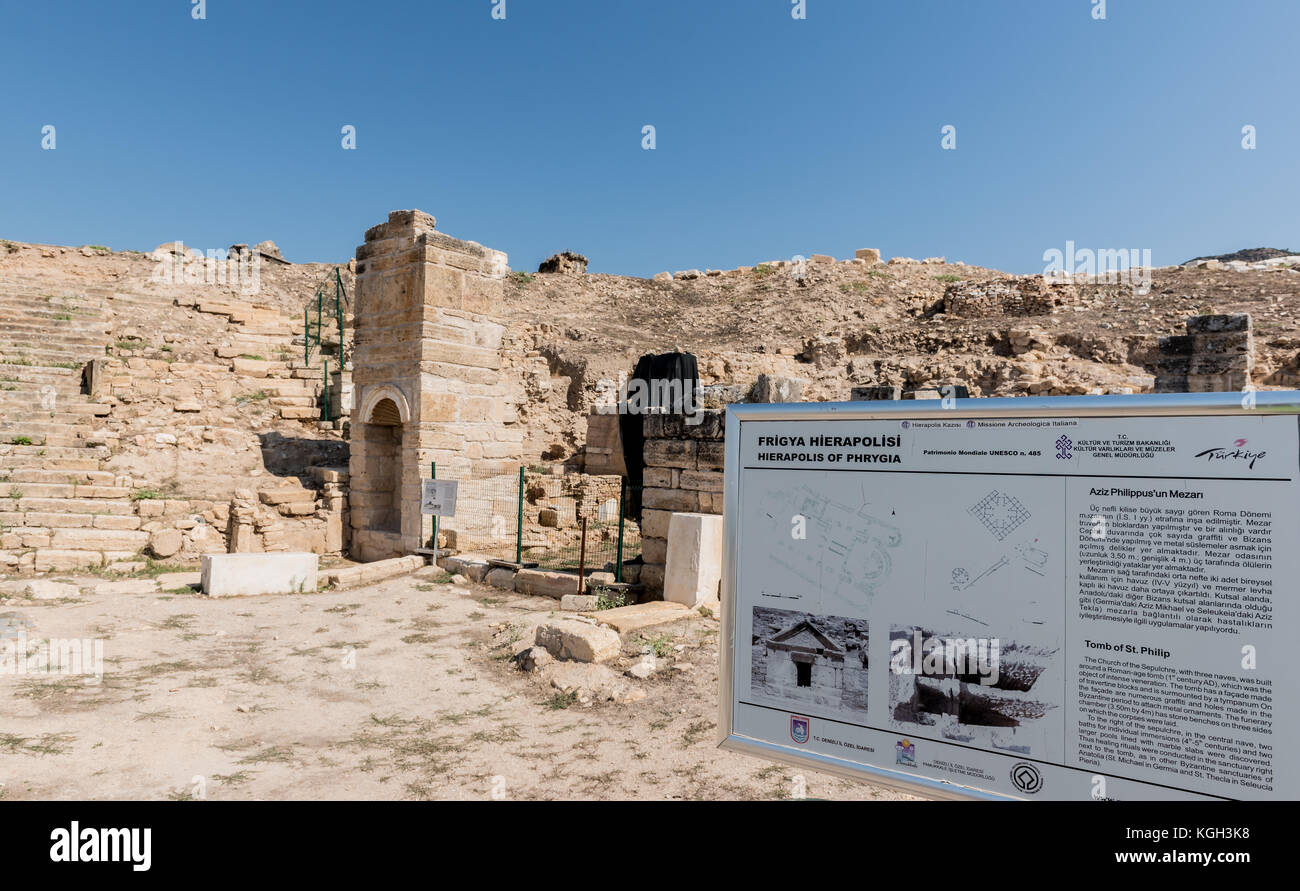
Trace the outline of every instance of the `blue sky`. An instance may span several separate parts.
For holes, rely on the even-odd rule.
[[[587,253],[593,271],[647,276],[661,270],[728,267],[816,252],[848,257],[860,246],[913,257],[937,255],[1017,272],[1041,272],[1049,248],[1150,249],[1157,265],[1258,245],[1300,249],[1299,3],[1294,0],[1108,0],[1105,21],[1093,19],[1094,0],[806,0],[806,20],[793,19],[791,0],[506,0],[506,19],[493,20],[494,0],[207,0],[205,21],[191,18],[192,0],[0,0],[0,238],[145,249],[178,237],[199,250],[273,238],[293,261],[343,261],[390,209],[417,207],[436,215],[441,231],[509,252],[512,268],[529,269],[556,250]],[[344,124],[356,126],[357,150],[340,147]],[[56,149],[41,150],[42,126],[56,126]],[[941,148],[943,126],[957,127],[957,149]],[[656,127],[656,150],[642,149],[642,126]],[[1241,148],[1245,125],[1256,127],[1257,149]]]

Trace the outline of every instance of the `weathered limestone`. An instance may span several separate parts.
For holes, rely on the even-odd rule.
[[[723,509],[723,480],[725,411],[702,411],[691,425],[682,415],[648,415],[643,420],[645,469],[641,520],[643,564],[639,581],[651,595],[662,592],[668,553],[668,543],[672,514],[679,513],[722,514]]]
[[[522,438],[502,436],[507,417],[500,351],[505,328],[497,319],[507,267],[506,254],[436,232],[434,217],[417,210],[391,212],[387,222],[370,229],[357,253],[351,463],[350,498],[353,556],[367,562],[405,554],[423,545],[425,522],[419,511],[421,480],[428,477],[431,461],[449,476],[511,468],[519,463]]]
[[[1255,364],[1252,317],[1244,313],[1193,316],[1186,321],[1187,334],[1160,338],[1155,392],[1242,392],[1250,383]]]
[[[545,274],[560,274],[581,275],[586,273],[589,258],[571,251],[565,251],[554,255],[541,263],[538,268],[538,273]]]
[[[611,629],[572,619],[563,619],[538,626],[535,635],[535,644],[546,649],[554,658],[584,662],[603,662],[618,656],[621,649],[621,641],[619,635]]]
[[[665,601],[651,601],[612,609],[586,613],[589,617],[612,628],[621,634],[625,634],[647,628],[679,621],[691,614],[691,608],[681,603]]]
[[[1029,316],[1050,314],[1054,306],[1074,304],[1077,300],[1077,293],[1073,285],[1067,282],[1050,282],[1043,276],[1010,277],[1001,280],[982,282],[955,282],[946,288],[944,299],[944,313],[952,317],[975,318],[997,315]]]
[[[325,584],[338,588],[354,587],[412,573],[425,566],[425,560],[420,555],[407,555],[407,556],[383,560],[361,565],[328,570],[323,573],[323,580]]]
[[[723,539],[723,517],[696,513],[674,513],[670,524],[663,595],[665,600],[692,607],[717,605],[722,569]]]
[[[796,378],[783,377],[764,373],[759,375],[752,391],[751,401],[757,403],[791,403],[801,401],[804,387],[807,381]]]
[[[515,574],[514,581],[514,591],[525,594],[546,596],[559,599],[566,595],[578,593],[578,576],[574,574],[534,569],[524,569]]]
[[[317,588],[318,555],[311,553],[278,553],[274,554],[208,554],[201,558],[201,584],[204,595],[213,597],[315,592]]]

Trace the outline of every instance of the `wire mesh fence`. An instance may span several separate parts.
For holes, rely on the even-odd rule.
[[[458,476],[456,513],[438,520],[439,543],[460,553],[469,553],[556,570],[606,570],[622,581],[622,565],[637,559],[641,552],[640,528],[635,518],[629,515],[628,504],[639,504],[638,493],[618,476],[595,476],[569,471],[560,466],[531,465],[510,474]]]

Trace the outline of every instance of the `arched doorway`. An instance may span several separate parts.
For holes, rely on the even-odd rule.
[[[362,399],[359,412],[360,423],[354,427],[352,434],[352,455],[353,473],[350,490],[351,521],[355,549],[362,560],[372,560],[406,553],[402,538],[402,489],[405,429],[410,420],[409,404],[400,390],[391,384],[368,389]]]

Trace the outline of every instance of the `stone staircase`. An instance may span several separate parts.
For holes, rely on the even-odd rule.
[[[131,482],[103,469],[111,451],[94,437],[98,419],[108,415],[112,408],[82,393],[82,369],[90,360],[104,357],[112,327],[108,289],[89,288],[73,292],[47,293],[48,283],[10,276],[0,281],[0,570],[45,571],[103,565],[106,560],[131,558],[149,539],[141,530]]]
[[[249,400],[269,408],[278,419],[315,427],[322,421],[326,360],[332,377],[339,367],[338,320],[311,315],[308,325],[328,327],[312,343],[310,361],[304,361],[305,327],[299,296],[325,269],[272,271],[256,295],[152,278],[155,265],[139,256],[105,258],[106,268],[86,270],[79,259],[61,259],[42,252],[49,265],[0,269],[0,574],[107,568],[125,572],[141,566],[141,552],[169,560],[183,531],[185,557],[217,545],[227,527],[229,495],[223,491],[215,501],[182,496],[154,469],[183,429],[193,442],[200,428],[217,443],[247,423],[268,424],[268,413],[240,414]],[[283,523],[283,530],[267,517],[257,532],[264,547],[314,547],[317,536],[337,551],[338,519],[317,520],[310,510],[320,487],[291,487],[259,505]],[[83,371],[92,360],[105,360],[94,368],[95,397],[84,391]],[[329,414],[330,428],[341,428],[337,403]],[[317,507],[328,507],[339,498],[325,498]]]

